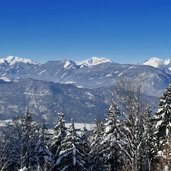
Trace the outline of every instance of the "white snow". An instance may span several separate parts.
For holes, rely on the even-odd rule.
[[[73,151],[72,149],[73,157],[73,164],[75,167],[76,163],[76,148],[74,144],[73,145]]]
[[[0,64],[2,64],[6,62],[10,65],[8,66],[11,66],[19,62],[29,64],[38,64],[34,62],[31,60],[31,59],[19,57],[17,56],[9,56],[5,58],[0,58]]]
[[[65,61],[64,66],[65,69],[69,69],[71,65],[70,61]]]
[[[0,64],[3,64],[5,61],[3,58],[0,58]]]
[[[113,74],[108,74],[104,77],[111,77],[112,75]]]
[[[0,120],[0,127],[5,127],[7,125],[12,124],[12,120],[10,119],[8,120]]]
[[[6,77],[0,77],[0,80],[2,80],[6,82],[10,82],[12,81],[8,78]]]
[[[157,57],[153,57],[143,63],[143,65],[147,65],[157,68],[167,68],[170,72],[171,70],[171,59],[161,59]]]
[[[20,62],[30,64],[35,64],[31,59],[23,58],[15,56],[9,56],[6,58],[4,59],[9,63],[11,64],[9,65],[14,65],[15,63]]]
[[[160,113],[163,109],[164,108],[159,108],[157,111],[157,113]]]
[[[75,84],[76,82],[68,80],[69,81],[62,82],[60,83],[67,84]]]
[[[163,152],[162,151],[158,151],[157,156],[163,156]]]
[[[38,75],[40,75],[46,72],[47,70],[46,69],[44,70],[39,72]]]
[[[18,170],[20,171],[25,171],[29,170],[25,167],[20,169]]]
[[[63,73],[61,76],[61,78],[65,78],[64,77],[66,74],[67,73]],[[57,75],[57,72],[54,74]]]
[[[77,86],[77,88],[84,88],[84,86]]]
[[[122,76],[123,74],[124,73],[120,73],[119,75],[118,73],[118,77]]]
[[[97,124],[83,123],[74,123],[75,128],[78,129],[83,130],[83,129],[85,126],[87,130],[93,130],[93,129],[96,125]],[[6,126],[8,124],[12,124],[12,120],[10,119],[8,120],[0,120],[0,128],[2,126]],[[70,127],[72,123],[66,123],[65,125],[68,129]],[[53,133],[53,129],[49,129],[49,132]]]
[[[74,123],[74,125],[76,129],[81,129],[82,131],[85,126],[87,130],[92,130],[96,125],[95,124],[83,123]],[[66,123],[65,125],[68,129],[72,123]]]
[[[111,130],[111,126],[109,124],[105,129],[105,131],[106,133],[110,131]]]
[[[85,92],[85,93],[88,97],[90,99],[94,99],[94,95],[93,94],[89,92]]]
[[[156,124],[155,128],[158,128],[161,124],[163,121],[161,120],[159,120]]]
[[[131,66],[127,69],[131,69],[136,68],[135,66]]]
[[[81,61],[76,62],[77,65],[84,66],[82,65],[90,67],[96,65],[98,65],[104,63],[108,63],[108,62],[112,63],[112,61],[110,59],[102,57],[95,57],[95,56],[88,59]]]

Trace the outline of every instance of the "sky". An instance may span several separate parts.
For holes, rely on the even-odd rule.
[[[36,61],[44,62],[50,60],[58,60],[63,59],[80,60],[88,58],[92,56],[105,57],[112,59],[114,62],[125,63],[141,63],[151,57],[156,56],[162,58],[171,58],[171,0],[14,0],[0,0],[0,57],[4,57],[9,55],[13,55],[30,58]]]

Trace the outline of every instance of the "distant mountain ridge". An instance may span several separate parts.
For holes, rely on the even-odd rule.
[[[145,94],[159,97],[163,91],[168,85],[171,81],[171,75],[168,70],[170,65],[169,60],[161,60],[156,58],[152,58],[141,65],[129,64],[120,64],[112,62],[110,59],[93,57],[87,60],[83,60],[82,62],[77,62],[70,60],[53,61],[49,61],[43,64],[36,63],[29,59],[10,56],[4,59],[5,62],[0,62],[0,78],[6,78],[6,80],[13,80],[17,78],[24,78],[22,79],[30,78],[37,79],[35,80],[52,81],[58,83],[68,84],[72,84],[78,87],[82,87],[87,88],[94,89],[107,86],[111,86],[115,84],[119,79],[131,79],[135,82],[142,84],[142,90]],[[9,63],[6,65],[7,61]]]
[[[81,61],[65,60],[59,60],[61,61],[65,61],[66,65],[65,63],[64,69],[65,68],[72,63],[73,64],[77,66],[84,66],[89,67],[106,63],[113,63],[113,61],[111,59],[103,57],[98,57],[94,56],[92,57]],[[158,57],[152,57],[142,63],[142,65],[146,65],[151,66],[157,68],[162,68],[167,67],[171,72],[171,59],[167,58],[165,59],[161,59]],[[36,62],[28,58],[26,58],[15,56],[8,56],[4,58],[0,58],[0,65],[6,63],[11,66],[17,63],[22,63],[34,65],[38,64],[38,62]],[[55,61],[49,61],[52,62],[57,62]]]

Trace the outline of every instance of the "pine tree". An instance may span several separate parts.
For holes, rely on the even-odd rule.
[[[163,95],[160,100],[159,108],[153,119],[155,126],[155,136],[157,140],[157,146],[156,146],[158,153],[156,157],[161,157],[162,160],[161,165],[161,169],[164,169],[164,167],[168,167],[168,171],[169,170],[171,169],[171,163],[170,159],[171,155],[171,118],[171,86],[170,84],[166,91]]]
[[[16,129],[17,128],[13,125],[9,125],[4,128],[6,129],[2,129],[0,143],[0,170],[11,171],[9,170],[14,170],[14,171],[18,169],[20,165],[20,143],[19,138]]]
[[[106,120],[105,127],[104,131],[103,140],[101,143],[103,151],[102,150],[105,167],[105,170],[115,171],[119,171],[120,169],[121,163],[121,158],[118,144],[120,140],[120,136],[118,128],[120,124],[120,122],[119,120],[121,116],[120,112],[116,104],[113,102],[109,109]]]
[[[56,164],[59,157],[59,153],[61,150],[62,141],[63,141],[66,135],[66,130],[64,118],[64,114],[62,113],[58,113],[57,122],[54,128],[54,136],[52,138],[51,146],[51,150],[52,154],[53,162],[52,170],[56,170],[57,165]]]
[[[104,169],[103,156],[101,143],[103,139],[104,130],[104,126],[102,122],[96,122],[96,127],[94,128],[93,135],[92,134],[90,149],[91,149],[89,157],[90,165],[90,171],[103,171]]]
[[[154,135],[154,127],[152,121],[151,123],[152,113],[150,108],[147,108],[147,109],[141,117],[142,117],[141,120],[143,124],[143,129],[144,133],[142,135],[141,145],[140,152],[140,157],[139,164],[140,162],[139,171],[147,171],[151,170],[151,164],[152,160],[154,157],[156,153],[155,144],[156,141]]]
[[[85,153],[83,144],[81,140],[81,139],[76,132],[74,125],[74,123],[72,123],[68,131],[68,133],[64,140],[63,139],[62,145],[62,149],[61,149],[59,157],[57,161],[58,166],[58,170],[67,171],[86,171],[88,170],[87,166]]]
[[[37,160],[35,150],[36,143],[38,142],[39,138],[39,126],[33,119],[32,115],[28,110],[25,115],[21,120],[21,169],[24,168],[28,170],[34,170],[37,166]]]
[[[37,170],[35,171],[46,171],[50,169],[51,168],[51,164],[52,162],[50,148],[49,150],[47,139],[48,141],[47,132],[47,128],[45,123],[44,121],[41,125],[39,139],[37,143],[36,142],[35,150],[35,154],[37,161]]]
[[[9,171],[13,170],[14,171],[25,168],[25,170],[32,170],[36,167],[37,161],[34,149],[39,138],[39,126],[33,119],[31,114],[28,110],[25,115],[21,118],[17,118],[13,120],[12,124],[9,125],[5,128],[4,129],[3,133],[4,143],[5,143],[3,147],[4,155],[3,159],[4,158],[5,160],[3,162],[4,164],[1,170]]]
[[[84,126],[82,131],[80,139],[81,141],[83,154],[84,156],[85,168],[89,168],[89,158],[90,148],[89,137],[89,133],[85,126]]]
[[[150,157],[149,152],[148,141],[149,135],[148,137],[149,129],[148,125],[149,121],[149,118],[144,117],[146,113],[146,107],[141,98],[141,94],[139,89],[138,88],[137,92],[132,92],[128,91],[126,94],[125,99],[125,106],[126,110],[123,114],[124,116],[122,121],[121,122],[120,131],[119,129],[121,139],[120,143],[118,143],[124,159],[124,161],[123,165],[125,170],[134,171],[144,170],[143,171],[149,170],[149,165]]]

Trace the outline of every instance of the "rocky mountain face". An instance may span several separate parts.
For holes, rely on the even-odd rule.
[[[143,94],[150,97],[150,99],[157,99],[168,85],[171,81],[171,75],[169,72],[170,65],[169,60],[161,60],[153,58],[141,65],[123,64],[114,63],[110,59],[93,57],[93,58],[79,62],[69,60],[55,61],[49,61],[43,64],[36,63],[29,59],[11,56],[0,60],[0,104],[0,118],[7,118],[11,115],[12,116],[17,115],[25,110],[26,106],[36,114],[36,116],[49,117],[49,120],[52,124],[55,112],[64,112],[66,115],[66,119],[69,120],[72,118],[78,121],[91,122],[95,117],[100,117],[105,114],[111,98],[116,98],[112,95],[115,94],[114,88],[119,80],[131,79],[133,84],[137,84],[141,85]]]

